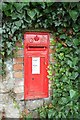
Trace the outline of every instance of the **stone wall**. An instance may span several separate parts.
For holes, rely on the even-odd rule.
[[[24,60],[23,62],[24,57],[23,46],[22,48],[23,42],[18,42],[17,41],[16,46],[18,46],[18,50],[15,56],[15,58],[11,59],[10,58],[7,62],[6,60],[6,70],[7,74],[6,78],[2,81],[3,80],[0,80],[0,118],[4,117],[11,118],[19,118],[21,117],[23,112],[27,113],[26,114],[30,113],[30,112],[35,110],[36,108],[41,106],[45,104],[50,102],[50,98],[51,90],[50,85],[51,87],[51,81],[49,81],[49,98],[40,99],[36,100],[29,100],[25,102],[24,99]],[[53,58],[52,57],[52,53],[53,51],[51,49],[52,46],[50,45],[49,53],[50,55],[50,62],[54,62]],[[1,79],[1,75],[0,78]],[[6,114],[3,114],[4,113]]]
[[[16,100],[23,100],[24,98],[24,65],[23,67],[24,61],[23,63],[24,52],[22,46],[23,43],[21,42],[17,42],[16,45],[18,48],[18,52],[17,50],[16,56],[13,60],[13,71],[14,85],[14,91],[16,94]]]

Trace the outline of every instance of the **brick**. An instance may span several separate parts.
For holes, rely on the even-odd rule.
[[[16,57],[18,58],[14,58],[13,61],[15,63],[23,63],[23,57]]]
[[[23,75],[21,71],[19,72],[15,72],[14,74],[14,78],[23,78]]]
[[[53,57],[51,53],[50,56],[50,62],[55,62]]]
[[[22,47],[22,42],[18,41],[17,43],[16,41],[16,46],[21,47]]]
[[[49,52],[49,54],[53,53],[53,51],[50,47]]]
[[[50,96],[54,95],[53,94],[52,90],[53,89],[49,90]]]
[[[22,70],[23,68],[23,64],[14,64],[13,67],[14,72],[15,71]]]
[[[55,48],[52,46],[50,46],[49,50],[49,54],[51,54],[56,52]]]
[[[23,56],[23,49],[19,50],[17,52],[18,57],[19,56]]]

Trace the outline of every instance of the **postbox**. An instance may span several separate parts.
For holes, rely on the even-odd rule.
[[[47,72],[49,61],[49,33],[45,32],[26,32],[24,35],[24,98],[25,100],[29,99],[33,99],[44,98],[48,97],[48,77],[47,79],[48,72]]]

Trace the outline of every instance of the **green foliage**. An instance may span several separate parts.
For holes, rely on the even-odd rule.
[[[53,39],[53,43],[54,47],[53,46],[54,50],[56,45],[56,50],[55,55],[53,52],[53,57],[55,60],[55,64],[51,64],[49,67],[49,72],[48,70],[49,75],[48,77],[52,82],[52,86],[51,86],[53,91],[51,103],[51,108],[49,104],[46,108],[44,107],[39,108],[40,117],[43,118],[45,117],[46,119],[49,118],[74,118],[79,119],[80,117],[80,108],[79,110],[80,102],[79,103],[80,95],[79,87],[80,83],[80,79],[79,72],[80,74],[79,67],[79,61],[80,63],[79,57],[79,53],[78,55],[76,51],[79,49],[79,38],[76,45],[75,48],[73,42],[74,40],[74,35],[72,39],[72,46],[69,45],[65,42],[68,40],[63,40],[65,43],[64,45],[62,41],[61,39],[59,42],[55,41],[55,39]],[[53,77],[53,72],[55,72],[55,74]],[[66,44],[66,46],[64,46],[65,44]]]
[[[79,13],[77,12],[79,11],[71,10],[70,9],[69,13],[74,22],[75,22],[77,18]]]
[[[13,49],[17,40],[22,39],[24,29],[28,30],[29,29],[46,29],[44,28],[51,30],[51,31],[55,31],[56,29],[60,29],[62,27],[69,27],[70,24],[67,22],[74,20],[73,25],[77,20],[76,29],[74,25],[74,29],[77,30],[78,30],[78,23],[77,19],[79,16],[79,11],[78,6],[79,6],[77,2],[74,6],[74,4],[69,4],[71,5],[59,3],[57,8],[57,3],[51,2],[50,3],[44,2],[46,3],[40,2],[29,2],[17,3],[13,2],[7,3],[8,2],[3,2],[2,4],[3,20],[2,22],[3,26],[2,35],[3,39],[2,40],[3,48],[1,52],[2,55],[8,57],[6,56],[11,56],[12,54]],[[61,40],[62,39],[66,39],[66,37],[64,33],[60,35]],[[67,8],[69,6],[68,10],[67,12]],[[56,34],[59,34],[57,31]],[[58,31],[61,32],[61,30]],[[66,20],[68,19],[69,21]]]
[[[56,110],[55,115],[51,116],[57,118],[78,118],[78,120],[80,116],[79,111],[79,101],[80,97],[79,86],[79,56],[80,55],[76,54],[76,46],[78,50],[79,48],[79,41],[78,39],[78,44],[76,44],[75,48],[74,46],[73,41],[74,35],[73,38],[71,40],[72,45],[71,46],[66,43],[67,45],[67,47],[63,46],[60,45],[62,44],[58,42],[54,44],[56,44],[56,53],[54,54],[56,65],[55,63],[53,67],[52,65],[54,71],[56,72],[55,76],[53,76],[49,75],[54,79],[52,79],[53,83],[52,85],[53,91],[53,98],[52,102],[54,109],[52,109],[54,113],[54,110],[55,112]],[[64,40],[65,43],[68,40]]]
[[[25,31],[29,30],[38,29],[46,29],[50,30],[54,37],[51,41],[52,46],[53,44],[53,49],[57,50],[55,51],[57,52],[53,53],[53,57],[55,60],[55,64],[51,64],[49,68],[49,79],[52,80],[52,88],[53,92],[52,96],[51,107],[49,106],[45,106],[39,109],[40,117],[43,118],[80,118],[80,114],[79,107],[80,106],[79,102],[80,98],[79,85],[80,84],[79,77],[80,77],[79,73],[80,73],[79,65],[80,59],[79,61],[80,47],[80,3],[66,3],[46,2],[31,2],[17,3],[13,2],[9,3],[7,2],[2,4],[2,14],[3,12],[2,25],[3,29],[1,30],[3,34],[2,35],[2,45],[1,54],[3,62],[8,58],[13,57],[13,52],[15,48],[15,43],[17,40],[21,40]],[[55,72],[55,75],[53,75],[53,72]]]

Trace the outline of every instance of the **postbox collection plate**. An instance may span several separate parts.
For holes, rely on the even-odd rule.
[[[49,53],[48,55],[49,48],[49,33],[35,32],[28,32],[24,34],[24,98],[25,100],[30,99],[44,98],[48,97],[48,80],[47,75],[48,75],[46,67],[47,69],[49,62]],[[30,36],[31,34],[31,39],[33,35],[33,40],[35,37],[35,39],[37,38],[36,44],[34,41],[33,45],[30,41],[29,43]],[[38,43],[39,38],[36,37],[39,37],[40,35],[40,39],[44,37],[45,45],[44,43],[40,41]],[[38,45],[40,47],[35,47]],[[29,39],[28,37],[29,35]],[[46,36],[48,37],[45,37]],[[41,47],[42,46],[44,47]]]
[[[40,57],[32,57],[32,74],[40,74]]]

